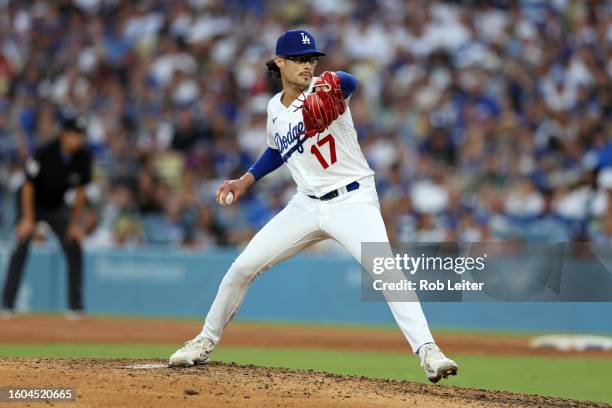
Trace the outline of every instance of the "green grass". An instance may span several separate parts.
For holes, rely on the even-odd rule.
[[[460,375],[443,382],[448,385],[510,391],[612,403],[612,391],[609,387],[612,376],[612,361],[577,357],[556,358],[539,357],[452,355],[460,365]],[[213,359],[220,361],[299,369],[311,369],[341,374],[362,375],[375,378],[387,378],[426,382],[417,358],[408,354],[346,351],[279,349],[229,347],[220,346],[213,355]],[[176,349],[176,345],[81,344],[44,344],[40,345],[0,345],[0,357],[90,357],[113,358],[166,358]]]

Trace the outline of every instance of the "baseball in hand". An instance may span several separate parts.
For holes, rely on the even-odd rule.
[[[227,205],[231,205],[233,201],[234,197],[232,192],[230,190],[225,196],[224,204]]]

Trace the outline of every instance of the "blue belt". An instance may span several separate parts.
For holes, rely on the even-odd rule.
[[[327,201],[337,197],[341,194],[341,189],[337,189],[327,193],[321,197],[317,197],[313,195],[309,195],[310,198],[317,199],[323,201]],[[357,181],[355,181],[345,186],[347,192],[350,192],[359,189],[360,185]]]

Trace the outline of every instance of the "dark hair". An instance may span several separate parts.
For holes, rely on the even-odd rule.
[[[279,67],[278,67],[273,59],[269,59],[271,60],[266,61],[266,64],[268,76],[272,83],[275,85],[279,84],[281,81],[281,75]]]

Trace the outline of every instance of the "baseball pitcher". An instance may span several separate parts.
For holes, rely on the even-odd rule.
[[[284,164],[288,166],[298,191],[285,208],[260,230],[230,267],[223,279],[200,334],[188,342],[171,356],[169,362],[170,366],[190,366],[207,362],[215,345],[220,341],[224,327],[232,320],[240,306],[252,281],[260,274],[274,265],[323,240],[332,238],[338,242],[356,259],[361,261],[361,242],[389,242],[382,217],[374,181],[374,172],[368,165],[359,146],[348,103],[357,86],[356,78],[347,73],[326,71],[315,78],[314,71],[320,57],[326,54],[317,50],[314,36],[306,30],[290,30],[281,35],[276,44],[276,57],[267,63],[269,73],[281,81],[283,90],[270,99],[267,110],[267,150],[239,180],[225,181],[217,192],[216,199],[223,206],[237,201],[253,183]],[[394,317],[414,352],[419,356],[428,378],[433,382],[457,373],[458,365],[446,357],[435,344],[419,302],[398,302],[388,301]]]

